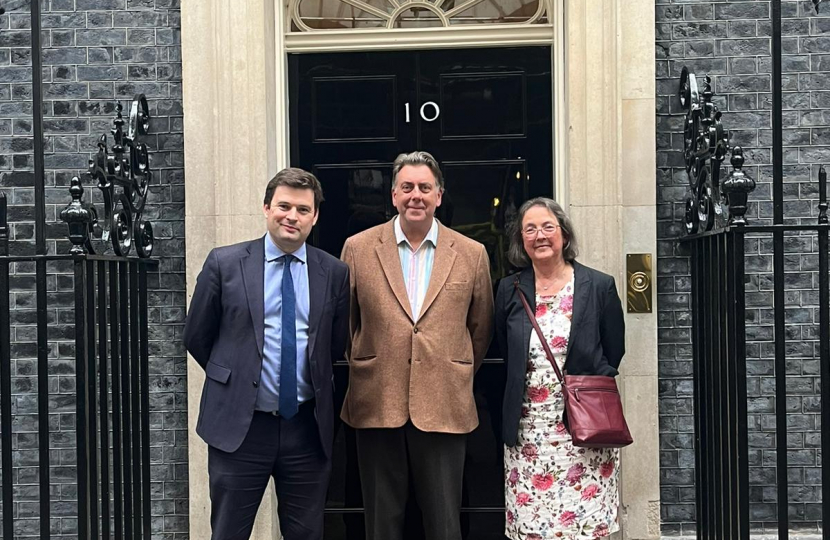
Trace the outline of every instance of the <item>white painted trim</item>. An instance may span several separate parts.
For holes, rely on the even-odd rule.
[[[276,57],[274,83],[277,90],[275,94],[275,118],[277,130],[276,153],[276,170],[279,171],[290,165],[290,129],[288,71],[287,66],[286,31],[288,24],[285,7],[280,1],[275,10],[275,53]]]
[[[336,30],[305,33],[288,33],[285,37],[285,51],[291,53],[316,52],[344,52],[348,51],[432,49],[540,45],[552,45],[554,34],[552,24],[515,25],[511,24],[501,25],[472,25],[460,27],[438,28],[398,29],[393,30],[377,29]]]
[[[552,150],[554,182],[553,191],[554,197],[564,209],[569,209],[569,182],[567,173],[568,167],[568,125],[569,119],[567,105],[567,87],[566,83],[567,65],[567,56],[566,45],[567,27],[564,0],[551,0],[551,9],[550,18],[553,22],[552,69],[552,89],[553,107],[552,112],[553,146]]]
[[[413,1],[399,6],[388,16],[387,29],[394,29],[394,25],[399,17],[404,13],[414,8],[419,8],[428,10],[437,16],[444,27],[450,27],[449,16],[436,6],[427,2]],[[345,2],[353,1],[355,0],[341,0]],[[470,0],[477,2],[480,0]]]

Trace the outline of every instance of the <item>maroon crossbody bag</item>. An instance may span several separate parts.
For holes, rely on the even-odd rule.
[[[526,312],[537,334],[546,354],[563,389],[565,414],[564,421],[575,447],[602,448],[620,448],[630,445],[633,440],[624,417],[621,399],[614,377],[599,375],[563,375],[543,334],[525,296],[519,287],[518,282],[513,282]]]

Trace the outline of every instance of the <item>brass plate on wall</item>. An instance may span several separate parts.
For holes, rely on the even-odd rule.
[[[652,313],[652,285],[653,281],[652,266],[652,258],[651,254],[627,254],[626,265],[626,270],[627,280],[626,287],[627,309],[627,313]]]

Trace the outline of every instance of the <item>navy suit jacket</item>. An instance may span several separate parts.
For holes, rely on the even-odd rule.
[[[580,264],[574,260],[574,294],[572,320],[564,371],[571,375],[598,375],[615,376],[625,351],[624,338],[625,329],[623,312],[613,277]],[[531,308],[535,313],[535,276],[531,266],[516,274],[505,277],[500,282],[496,297],[495,332],[506,366],[506,384],[503,405],[503,440],[509,447],[516,444],[523,397],[525,392],[525,382],[531,334],[534,330],[513,283],[518,280]]]
[[[232,452],[239,448],[247,433],[253,416],[261,372],[264,336],[264,237],[255,240],[215,249],[210,252],[198,277],[185,325],[184,342],[188,351],[204,369],[206,375],[197,427],[197,432],[207,444],[223,451]],[[307,246],[310,305],[308,351],[310,371],[315,399],[315,414],[323,450],[329,458],[332,450],[334,413],[332,363],[344,357],[349,327],[349,271],[345,263],[314,247]]]

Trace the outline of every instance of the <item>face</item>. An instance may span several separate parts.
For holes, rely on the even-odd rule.
[[[441,205],[442,193],[437,186],[436,178],[427,166],[423,165],[412,166],[407,164],[398,172],[396,184],[392,191],[392,202],[398,211],[403,227],[407,225],[431,224],[436,208]]]
[[[565,242],[558,220],[545,206],[533,206],[525,214],[522,220],[522,239],[524,249],[533,263],[555,260],[559,261],[563,260],[563,246]],[[527,233],[533,231],[531,235]]]
[[[313,191],[309,189],[299,189],[286,186],[278,186],[275,190],[270,204],[263,207],[269,234],[276,245],[286,253],[292,253],[301,247],[309,235],[318,218],[318,213],[315,209]]]

